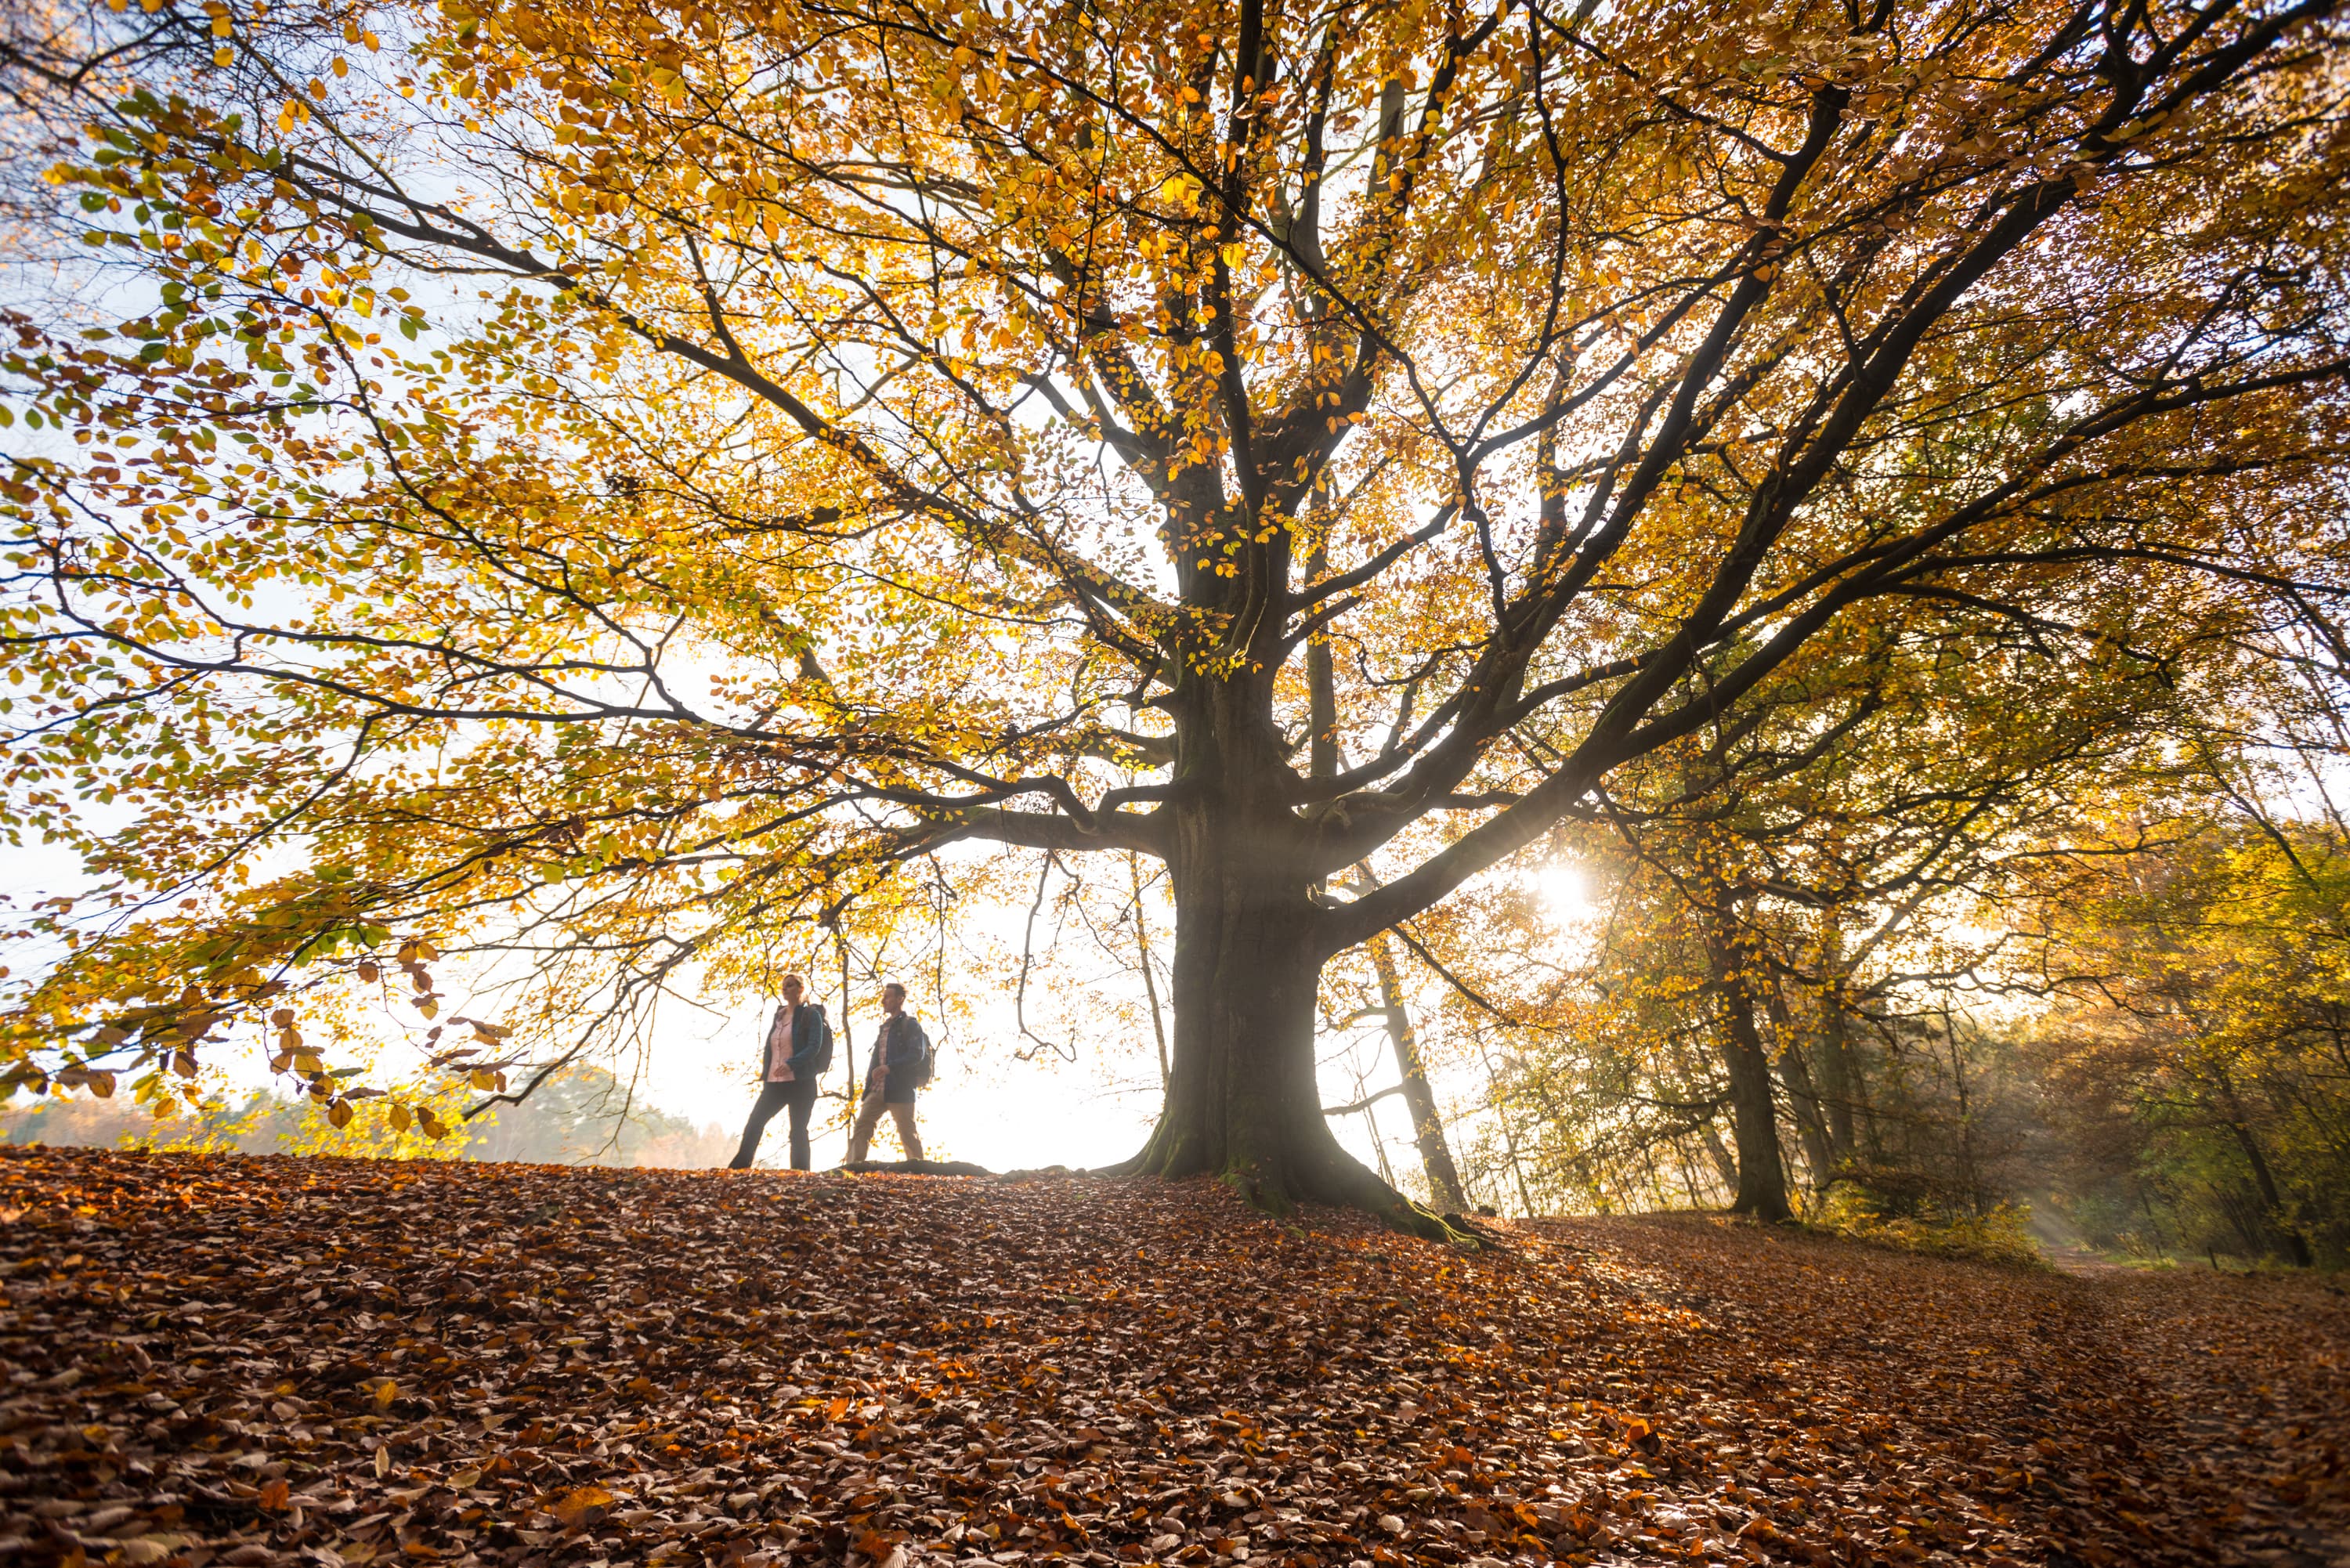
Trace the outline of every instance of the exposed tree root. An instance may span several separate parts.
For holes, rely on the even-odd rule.
[[[1181,1146],[1165,1136],[1164,1123],[1141,1152],[1097,1174],[1129,1177],[1154,1175],[1175,1180],[1208,1175],[1229,1188],[1253,1207],[1275,1218],[1289,1219],[1301,1203],[1315,1203],[1367,1212],[1399,1232],[1466,1250],[1482,1250],[1491,1244],[1463,1222],[1459,1224],[1404,1196],[1332,1143],[1326,1150],[1310,1150],[1304,1158],[1277,1162],[1228,1160],[1213,1169],[1170,1156]]]

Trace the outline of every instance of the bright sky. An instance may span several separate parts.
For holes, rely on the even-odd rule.
[[[997,1170],[1058,1164],[1081,1167],[1110,1163],[1136,1152],[1148,1134],[1159,1097],[1155,1054],[1146,1041],[1110,1039],[1083,1044],[1074,1064],[1045,1051],[1027,1062],[1016,1059],[1008,1004],[972,1037],[941,1039],[934,1019],[924,1023],[940,1048],[937,1080],[919,1099],[920,1121],[928,1158],[970,1160]],[[647,1100],[698,1124],[717,1122],[738,1131],[755,1092],[753,1076],[767,1017],[764,1008],[705,1029],[701,1019],[657,1031],[641,1087]],[[843,1158],[846,1132],[838,1125],[840,1101],[820,1101],[814,1158],[820,1167]],[[869,1064],[871,1041],[880,1014],[869,991],[849,1019],[856,1063],[860,1072]],[[762,1158],[781,1163],[786,1153],[786,1121],[780,1117],[770,1127]],[[837,1095],[847,1085],[847,1057],[839,1049],[823,1088]],[[885,1117],[874,1151],[876,1158],[897,1158],[896,1133]],[[838,1019],[837,977],[832,989],[811,996]]]
[[[1077,1168],[1111,1164],[1138,1151],[1149,1131],[1160,1100],[1156,1053],[1147,1030],[1119,1018],[1122,1004],[1139,1001],[1139,980],[1126,986],[1100,985],[1094,998],[1055,999],[1082,1023],[1090,1012],[1101,1027],[1080,1035],[1074,1062],[1040,1049],[1023,1061],[1009,996],[966,999],[978,1023],[941,1044],[938,1080],[919,1101],[920,1127],[929,1158],[968,1160],[999,1170],[1059,1164]],[[766,1016],[764,1010],[706,1028],[700,1018],[659,1031],[641,1090],[648,1100],[674,1114],[738,1130],[754,1093],[752,1078]],[[1397,1082],[1393,1058],[1378,1026],[1367,1025],[1347,1041],[1321,1042],[1323,1103],[1346,1104]],[[1399,1176],[1417,1175],[1409,1123],[1399,1098],[1390,1096],[1371,1111]],[[1588,910],[1587,891],[1575,869],[1553,866],[1541,874],[1544,895],[1555,911],[1569,919]],[[846,1137],[838,1100],[821,1102],[814,1159],[820,1167],[842,1158]],[[859,990],[851,1021],[858,1065],[866,1066],[879,1012],[870,991]],[[1368,1120],[1356,1114],[1335,1123],[1340,1141],[1367,1163],[1377,1163]],[[1437,1069],[1439,1100],[1460,1106],[1475,1096],[1475,1073]],[[763,1146],[762,1158],[780,1164],[785,1157],[786,1123],[778,1117]],[[895,1133],[885,1117],[873,1151],[877,1158],[897,1157]],[[1423,992],[1414,1011],[1424,1033],[1434,1027],[1431,993]],[[837,978],[811,997],[837,1017]],[[824,1087],[837,1094],[846,1081],[845,1063],[838,1055]]]

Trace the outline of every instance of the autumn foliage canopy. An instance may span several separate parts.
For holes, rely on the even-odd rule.
[[[87,286],[10,311],[5,641],[10,822],[80,849],[105,887],[29,924],[59,955],[14,997],[11,1072],[89,1076],[133,1066],[151,1097],[218,1032],[277,1012],[278,1056],[329,1101],[352,1097],[300,1029],[388,986],[432,1016],[442,956],[521,973],[479,1035],[504,1061],[576,1054],[688,968],[723,987],[825,919],[891,919],[957,844],[1163,862],[1178,918],[1169,1101],[1139,1169],[1232,1172],[1266,1196],[1395,1201],[1330,1139],[1312,1080],[1320,968],[1540,844],[1629,765],[1663,758],[1696,790],[1767,714],[1796,758],[1884,696],[1851,673],[1933,646],[2040,691],[2159,674],[2277,625],[2345,583],[2343,38],[2329,3],[1669,5],[795,0],[143,4],[51,8],[7,24],[21,205],[66,200]]]

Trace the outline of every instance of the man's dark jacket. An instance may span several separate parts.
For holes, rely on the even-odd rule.
[[[926,1054],[928,1044],[926,1033],[911,1012],[901,1011],[899,1014],[886,1016],[880,1027],[878,1044],[880,1065],[886,1068],[908,1067],[919,1064]]]

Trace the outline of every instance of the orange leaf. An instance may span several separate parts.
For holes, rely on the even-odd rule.
[[[613,1493],[592,1484],[577,1488],[553,1505],[550,1511],[567,1526],[579,1524],[591,1511],[608,1507],[614,1501]]]

